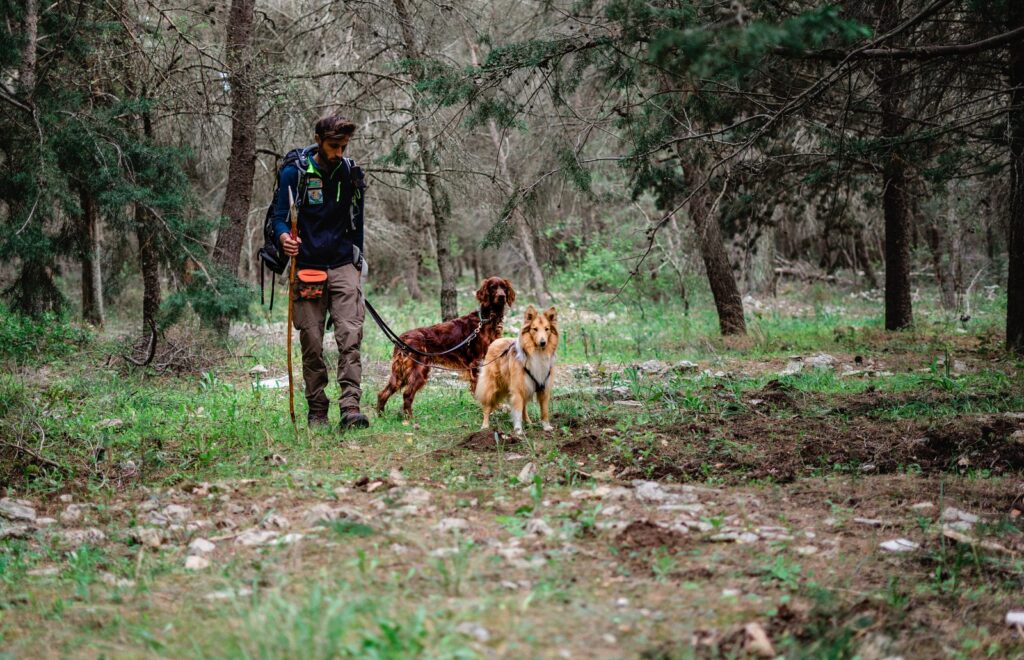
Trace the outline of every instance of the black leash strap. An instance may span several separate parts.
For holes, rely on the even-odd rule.
[[[485,319],[477,312],[480,321],[477,326],[469,336],[457,345],[442,352],[430,353],[421,351],[404,342],[394,330],[389,327],[368,299],[364,299],[365,307],[375,322],[388,339],[400,350],[426,358],[439,357],[449,354],[463,347],[475,339],[479,334],[484,324],[491,319]]]

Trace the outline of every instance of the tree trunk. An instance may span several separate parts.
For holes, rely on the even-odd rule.
[[[135,213],[136,234],[139,247],[139,260],[143,283],[143,332],[148,332],[151,328],[156,326],[161,300],[161,293],[159,275],[159,262],[153,225],[154,218],[147,208],[140,204],[136,204]]]
[[[1008,227],[1008,264],[1006,333],[1008,350],[1024,356],[1024,42],[1017,41],[1010,47],[1009,80],[1011,89],[1010,106],[1008,113],[1010,158],[1010,193]],[[1024,8],[1017,2],[1010,4],[1010,18],[1012,27],[1024,24]]]
[[[864,232],[863,228],[859,227],[854,231],[854,247],[856,259],[858,263],[863,270],[865,279],[869,286],[873,289],[878,289],[878,281],[864,239]]]
[[[452,249],[455,239],[451,225],[451,206],[449,197],[440,177],[435,173],[437,166],[433,141],[425,125],[417,104],[414,99],[412,111],[419,149],[420,163],[423,170],[431,205],[436,241],[436,253],[441,283],[440,300],[442,320],[449,320],[458,317],[456,279],[456,267]],[[422,54],[417,45],[410,15],[404,0],[393,0],[402,33],[405,58],[411,61],[421,60]],[[418,82],[423,76],[422,70],[414,65],[414,77]]]
[[[232,129],[228,173],[222,215],[225,219],[218,233],[213,255],[215,263],[228,273],[238,276],[241,247],[248,220],[255,169],[255,135],[257,119],[257,101],[253,70],[254,0],[232,0],[227,30],[227,59],[231,95]],[[221,318],[216,325],[221,332],[226,333],[229,319]]]
[[[888,145],[882,178],[885,231],[885,328],[890,331],[909,328],[913,324],[910,275],[911,269],[911,232],[908,199],[906,164],[899,143],[906,129],[906,120],[900,116],[900,102],[906,90],[906,78],[903,74],[902,66],[897,60],[886,60],[879,65],[876,72],[881,114],[881,137]],[[879,18],[883,31],[895,26],[899,19],[899,0],[879,0]]]
[[[100,241],[96,202],[92,194],[82,188],[80,192],[80,201],[82,212],[79,241],[82,283],[82,316],[84,320],[100,327],[103,323],[102,278]]]
[[[25,0],[25,17],[23,27],[25,38],[25,42],[22,49],[19,71],[19,85],[27,98],[31,98],[34,94],[37,53],[38,17],[38,5],[37,0]]]
[[[742,300],[736,282],[734,273],[724,246],[717,218],[713,216],[714,211],[710,193],[706,187],[694,194],[689,203],[689,213],[694,224],[703,261],[719,319],[721,335],[745,335],[746,331]],[[685,160],[681,142],[676,148],[688,182],[691,186],[700,184],[703,180],[697,169]]]
[[[952,270],[951,266],[952,254],[944,254],[946,243],[946,233],[940,225],[941,220],[935,219],[934,223],[925,229],[925,235],[932,258],[934,272],[940,288],[942,305],[948,312],[956,309],[956,295]]]

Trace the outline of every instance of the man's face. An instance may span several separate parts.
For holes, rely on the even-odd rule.
[[[339,137],[332,137],[322,139],[316,135],[316,141],[319,147],[321,157],[324,162],[331,166],[335,166],[340,163],[351,136],[347,135]]]

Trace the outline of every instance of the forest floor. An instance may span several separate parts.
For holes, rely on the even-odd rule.
[[[1024,611],[1024,368],[998,351],[998,302],[965,324],[922,316],[915,332],[881,333],[869,302],[832,311],[814,305],[780,311],[765,302],[743,340],[716,339],[707,316],[692,322],[671,306],[651,306],[642,321],[629,311],[592,313],[584,303],[560,306],[564,344],[553,398],[553,433],[529,426],[525,438],[512,437],[507,413],[496,414],[496,432],[479,432],[480,411],[461,382],[437,375],[417,400],[413,423],[400,418],[398,400],[364,432],[291,430],[285,391],[268,382],[283,374],[277,326],[240,326],[230,346],[215,348],[186,333],[168,337],[152,369],[133,369],[118,357],[126,343],[108,335],[11,363],[0,383],[0,481],[9,484],[0,505],[0,657],[477,657],[936,657],[1019,656],[1024,650],[1020,626],[1007,625],[1007,613]],[[363,396],[368,408],[387,371],[387,346],[368,328]],[[390,309],[397,326],[413,326],[430,311]],[[253,378],[248,371],[259,363],[271,371]]]

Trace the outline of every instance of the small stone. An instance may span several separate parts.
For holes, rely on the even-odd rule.
[[[262,524],[263,527],[268,529],[273,528],[282,529],[288,529],[290,526],[290,521],[283,516],[276,514],[269,514],[264,520]]]
[[[469,528],[469,524],[468,521],[462,518],[443,518],[438,524],[436,528],[442,533],[449,532],[460,532]]]
[[[249,374],[253,376],[261,376],[267,374],[269,370],[265,366],[261,364],[257,364],[249,370]]]
[[[193,516],[190,508],[183,506],[174,504],[170,504],[162,510],[163,515],[170,521],[180,523],[185,523]]]
[[[278,532],[257,529],[253,528],[246,531],[239,535],[235,540],[236,544],[249,547],[263,545],[275,538],[279,536]]]
[[[100,581],[110,586],[121,589],[133,588],[137,584],[133,580],[117,576],[108,572],[101,572],[99,576]]]
[[[653,359],[644,362],[636,366],[636,370],[648,373],[660,373],[666,370],[669,367],[664,363],[658,360]]]
[[[57,523],[57,519],[46,517],[40,517],[42,518],[37,518],[35,522],[37,526],[44,527],[53,525]]]
[[[525,529],[527,534],[537,536],[551,536],[554,532],[548,523],[544,520],[540,518],[533,518],[527,522]]]
[[[193,555],[203,555],[212,552],[216,549],[216,545],[208,540],[201,538],[195,538],[188,546],[188,554]]]
[[[463,622],[456,626],[456,631],[468,637],[474,638],[481,643],[486,643],[490,638],[490,634],[487,629],[478,623],[474,622]]]
[[[733,598],[741,596],[741,591],[737,589],[723,589],[721,593],[722,596],[728,598]]]
[[[73,496],[70,494],[63,494],[59,496],[59,501],[62,503],[66,503],[64,504],[71,503],[73,500]]]
[[[212,601],[227,600],[249,596],[253,593],[251,589],[243,587],[236,590],[230,589],[212,592],[204,596],[204,599]]]
[[[403,487],[407,485],[408,481],[406,477],[400,470],[396,469],[391,469],[389,473],[389,479],[395,487]]]
[[[106,539],[106,534],[100,530],[95,528],[88,528],[84,529],[72,529],[59,531],[57,536],[66,544],[70,546],[78,546],[86,543],[93,544],[103,543]]]
[[[952,507],[948,507],[943,510],[941,517],[943,521],[959,521],[967,523],[971,525],[976,524],[980,519],[978,516],[962,510]]]
[[[305,535],[300,533],[289,533],[273,541],[272,540],[272,545],[289,545],[298,542],[303,539]]]
[[[30,502],[22,500],[16,500],[9,498],[2,498],[0,501],[0,517],[6,518],[13,521],[18,521],[33,522],[37,518],[36,513]]]
[[[635,495],[638,500],[648,502],[658,502],[666,500],[669,496],[657,482],[646,481],[636,484]]]
[[[119,418],[108,418],[100,421],[96,423],[95,428],[99,429],[110,428],[117,428],[123,426],[124,424],[123,420]]]
[[[881,519],[854,517],[852,521],[866,526],[873,527],[882,527],[886,525]]]
[[[695,363],[687,360],[683,360],[678,362],[673,366],[673,370],[682,373],[693,372],[697,370],[699,366]]]
[[[32,533],[32,528],[26,524],[0,524],[0,541],[8,538],[25,539],[29,538]]]
[[[746,636],[746,642],[745,649],[749,653],[763,657],[775,657],[775,651],[770,640],[763,628],[758,622],[747,623],[744,629]]]
[[[918,543],[905,539],[900,538],[884,542],[880,544],[880,547],[886,551],[900,553],[912,552],[920,547]]]
[[[803,367],[803,363],[799,361],[790,361],[783,370],[779,372],[779,375],[782,376],[794,375],[800,373]]]
[[[1024,626],[1024,611],[1011,611],[1013,610],[1007,612],[1005,619],[1006,624],[1010,626]]]
[[[425,506],[429,504],[431,500],[431,493],[427,490],[421,487],[413,487],[404,490],[398,499],[399,503],[404,505],[421,506]]]
[[[831,355],[823,353],[812,357],[807,360],[808,364],[815,368],[830,368],[834,366],[837,360]]]
[[[372,493],[380,489],[385,486],[385,482],[378,480],[369,483],[366,488],[366,493]]]
[[[528,462],[521,470],[518,476],[518,481],[525,484],[532,483],[535,475],[536,475],[536,469],[533,462]]]
[[[138,544],[154,548],[159,548],[162,543],[162,534],[160,530],[155,528],[141,527],[137,527],[130,530],[130,535]]]
[[[60,515],[60,522],[66,525],[69,525],[78,522],[82,517],[82,507],[76,504],[69,504],[66,508]]]
[[[439,558],[446,558],[455,555],[459,553],[459,548],[449,547],[443,547],[432,550],[428,553],[430,557]]]
[[[610,644],[617,644],[617,639],[614,634],[606,633],[602,635],[602,639],[605,643]]]
[[[807,556],[815,554],[819,552],[819,550],[816,546],[810,545],[805,545],[803,546],[799,546],[794,549],[796,553],[802,555]]]
[[[624,597],[619,597],[621,598],[616,599],[615,604],[617,607],[622,608],[628,607],[630,603],[629,599]]]
[[[910,508],[915,511],[925,511],[934,508],[934,503],[926,501],[913,504]]]
[[[751,544],[755,543],[759,540],[759,536],[757,534],[750,532],[745,532],[738,535],[735,541],[740,544]]]

